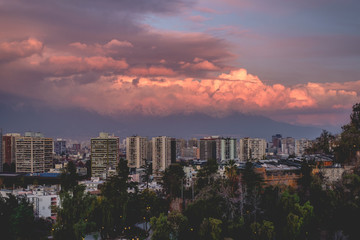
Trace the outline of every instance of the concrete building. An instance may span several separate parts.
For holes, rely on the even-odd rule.
[[[307,139],[302,138],[304,139],[297,139],[295,142],[295,155],[297,156],[301,156],[306,153],[305,152],[306,149],[311,147],[312,145],[312,141]]]
[[[295,153],[295,139],[291,137],[289,137],[281,139],[281,154],[288,155],[294,155]]]
[[[138,136],[134,136],[132,137],[127,137],[126,140],[126,158],[128,162],[128,167],[131,168],[140,168],[140,167],[145,165],[147,159],[148,147],[148,139],[145,137]]]
[[[2,134],[2,130],[0,127],[0,172],[4,171],[3,170],[3,162],[4,164],[3,160],[4,162],[3,157],[3,139],[2,141],[3,137]]]
[[[240,139],[239,148],[239,158],[241,161],[258,160],[262,159],[265,155],[266,151],[266,141],[265,139],[255,138],[242,138],[244,139]]]
[[[217,151],[217,147],[218,149],[220,144],[218,142],[219,137],[217,136],[213,136],[211,137],[205,137],[201,139],[200,140],[200,159],[203,160],[207,160],[216,159],[218,158],[217,153],[220,151]]]
[[[220,141],[220,159],[221,161],[226,160],[233,160],[237,158],[237,142],[235,138],[221,138]]]
[[[6,163],[7,163],[10,167],[11,163],[15,163],[15,139],[16,137],[20,137],[20,134],[16,133],[9,133],[2,136],[2,158],[3,164]]]
[[[15,152],[16,172],[39,173],[47,172],[52,168],[53,162],[53,138],[44,138],[42,134],[32,134],[28,133],[23,137],[15,137]]]
[[[152,140],[152,160],[153,174],[157,176],[159,176],[161,172],[165,171],[165,169],[169,167],[171,163],[175,163],[176,161],[176,140],[177,139],[164,136],[159,136],[161,137],[153,137]]]
[[[91,138],[91,177],[98,177],[102,179],[106,179],[106,178],[116,174],[116,170],[119,159],[119,138],[109,134],[101,132],[97,138]]]
[[[62,155],[66,154],[67,151],[66,146],[66,141],[62,139],[58,139],[54,141],[54,151],[56,155]]]

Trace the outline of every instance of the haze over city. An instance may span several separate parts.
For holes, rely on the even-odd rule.
[[[359,101],[360,79],[359,15],[360,5],[357,1],[262,1],[215,1],[211,0],[141,1],[28,1],[0,1],[0,125],[5,132],[41,131],[52,137],[84,137],[93,136],[103,129],[123,137],[129,134],[153,134],[137,127],[148,129],[160,122],[168,123],[174,119],[184,119],[178,130],[161,133],[172,135],[210,134],[219,133],[209,130],[224,122],[238,123],[234,134],[242,137],[251,134],[238,129],[254,129],[258,127],[250,120],[262,118],[261,124],[262,130],[272,128],[274,121],[294,125],[292,136],[307,137],[318,136],[322,128],[338,133],[342,125],[348,122],[352,104]],[[196,132],[186,132],[186,127],[207,117],[216,124]],[[285,130],[278,128],[279,132],[286,134]],[[268,132],[261,137],[271,136]]]

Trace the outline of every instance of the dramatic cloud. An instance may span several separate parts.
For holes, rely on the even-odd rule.
[[[0,62],[3,61],[11,61],[20,58],[28,57],[32,55],[38,53],[39,55],[43,47],[43,43],[38,40],[34,38],[29,38],[29,39],[21,41],[1,42],[0,45]]]
[[[295,123],[319,125],[324,124],[340,124],[344,115],[359,98],[360,90],[360,60],[359,36],[357,28],[359,4],[350,5],[353,1],[295,1],[277,0],[274,4],[264,0],[246,1],[163,0],[115,1],[80,0],[76,1],[35,0],[30,3],[24,0],[12,1],[0,1],[0,91],[15,96],[26,98],[35,105],[42,102],[53,107],[73,108],[77,107],[107,115],[132,114],[161,115],[201,113],[219,117],[234,113],[260,114],[279,120]]]

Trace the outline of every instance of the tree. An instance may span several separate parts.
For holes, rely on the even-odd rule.
[[[213,218],[205,218],[200,226],[199,235],[201,239],[208,240],[208,239],[217,240],[221,239],[222,227],[221,229],[222,222],[221,220]]]
[[[62,192],[66,192],[70,190],[73,190],[75,186],[77,186],[79,178],[79,177],[76,171],[76,166],[74,162],[73,161],[69,161],[66,167],[63,171],[61,175],[61,190]]]
[[[146,161],[145,165],[142,166],[143,169],[144,167],[144,174],[142,176],[142,181],[146,183],[146,187],[148,190],[149,183],[151,178],[152,170],[152,164]]]
[[[214,183],[214,178],[218,170],[218,165],[215,159],[209,159],[205,165],[199,170],[197,174],[196,185],[198,191],[202,189],[204,187],[210,185],[213,181]]]
[[[158,218],[154,217],[153,216],[150,220],[150,224],[153,231],[153,233],[151,237],[152,240],[166,240],[170,239],[171,228],[166,216],[165,216],[162,212]]]
[[[85,187],[82,185],[78,185],[73,187],[71,192],[62,192],[60,196],[61,198],[61,206],[57,210],[57,221],[54,227],[53,235],[55,239],[82,239],[87,234],[95,230],[95,222],[92,218],[93,208],[90,207],[96,199],[92,196],[84,193]]]
[[[231,194],[233,195],[238,185],[239,178],[238,174],[237,167],[234,160],[229,160],[225,168],[225,174],[228,180],[231,187]]]
[[[172,199],[173,198],[180,197],[182,189],[183,181],[185,174],[183,168],[183,167],[178,164],[171,164],[165,171],[163,175],[162,180],[163,187],[168,196]]]
[[[349,124],[343,126],[341,135],[340,133],[340,138],[335,149],[335,154],[337,162],[342,163],[348,163],[357,160],[356,155],[360,148],[360,104],[358,103],[353,106],[353,110],[350,116],[351,120]]]
[[[323,129],[321,135],[317,138],[315,140],[312,146],[308,149],[307,150],[308,153],[315,153],[330,154],[333,152],[332,149],[331,144],[334,142],[335,138],[331,133]]]
[[[251,224],[250,229],[251,227],[252,235],[252,239],[257,240],[272,240],[275,236],[275,231],[274,224],[270,221],[263,220],[262,223],[255,222]]]

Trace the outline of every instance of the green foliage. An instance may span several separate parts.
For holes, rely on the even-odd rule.
[[[178,164],[171,164],[165,171],[163,175],[162,180],[163,187],[166,193],[170,198],[174,198],[182,196],[181,195],[181,188],[183,184],[183,180],[185,176],[185,174],[182,166]]]
[[[61,190],[62,192],[66,192],[72,190],[77,186],[79,178],[78,174],[76,172],[76,166],[74,162],[73,161],[69,161],[66,167],[63,171],[61,175]]]
[[[150,220],[150,224],[153,231],[153,234],[151,238],[153,240],[166,240],[170,239],[171,228],[166,216],[162,213],[158,218],[154,217],[153,216]]]
[[[10,195],[6,198],[2,198],[0,195],[0,226],[1,238],[10,240],[15,239],[19,240],[26,239],[45,239],[50,233],[50,225],[47,221],[34,218],[33,205],[24,197],[15,197],[14,195]]]
[[[334,142],[335,138],[331,133],[325,130],[323,130],[321,134],[318,138],[316,138],[312,146],[308,150],[307,148],[307,153],[315,153],[330,154],[333,152],[331,146],[332,143]]]
[[[199,191],[206,186],[212,184],[214,181],[214,179],[218,169],[218,165],[216,160],[214,159],[209,159],[205,165],[198,171],[197,176],[196,185],[197,191]]]
[[[207,239],[217,240],[221,239],[222,227],[221,229],[222,222],[221,220],[213,218],[205,218],[201,224],[200,227],[199,233],[200,239],[209,240]]]
[[[274,224],[270,221],[263,220],[262,223],[255,222],[251,224],[250,228],[251,228],[252,233],[251,238],[255,240],[272,240],[275,236],[275,229]]]
[[[95,197],[84,193],[85,186],[80,185],[73,187],[73,192],[64,192],[60,195],[61,199],[61,206],[57,210],[57,221],[53,228],[54,228],[53,235],[55,239],[82,239],[87,234],[95,230],[95,223],[92,219],[93,208],[89,207],[94,205],[93,204],[96,199]]]

